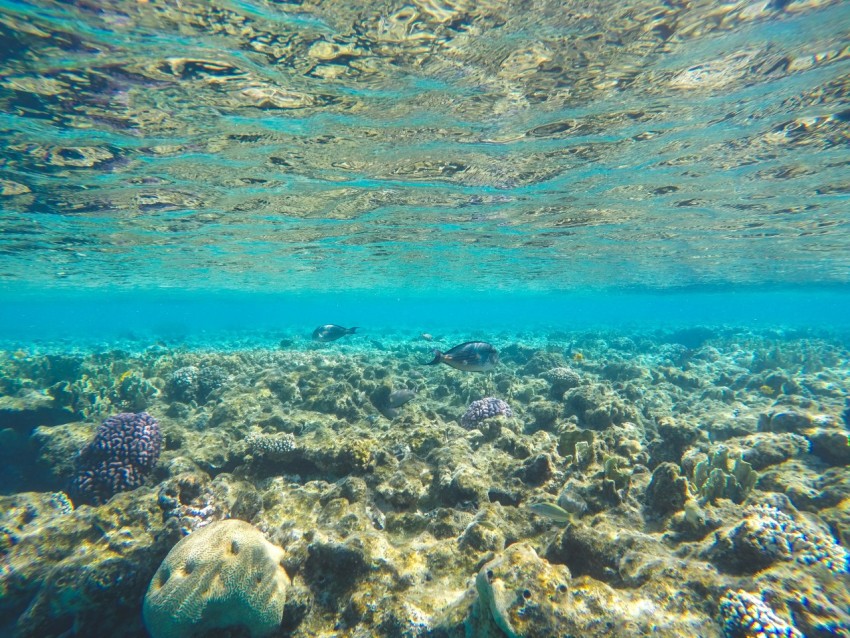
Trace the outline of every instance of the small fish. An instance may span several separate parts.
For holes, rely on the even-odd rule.
[[[556,504],[549,502],[539,502],[526,505],[527,509],[538,515],[543,516],[557,522],[564,523],[572,522],[573,515]]]
[[[312,339],[315,341],[326,342],[334,341],[348,334],[354,334],[359,327],[345,328],[344,327],[332,324],[328,324],[317,327],[312,334]]]
[[[415,391],[407,389],[392,391],[387,400],[387,405],[391,408],[397,408],[404,405],[413,399],[416,395]]]
[[[429,341],[432,341],[434,337],[429,333],[423,333],[419,336],[424,340]]]
[[[493,369],[499,362],[498,353],[494,346],[485,342],[475,341],[461,344],[454,347],[444,353],[439,350],[434,350],[434,359],[426,365],[435,365],[441,363],[460,370],[474,372],[484,372]]]

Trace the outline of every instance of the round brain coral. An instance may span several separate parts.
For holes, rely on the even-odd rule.
[[[283,550],[265,539],[260,531],[247,522],[232,519],[213,523],[186,536],[172,548],[153,577],[144,600],[143,611],[144,624],[153,638],[185,638],[231,627],[243,627],[252,638],[266,636],[278,627],[282,621],[286,594],[290,580],[281,564],[284,554]]]
[[[77,472],[71,484],[70,491],[73,498],[80,502],[100,504],[105,502],[116,493],[131,490],[141,486],[157,461],[162,447],[162,437],[157,420],[145,412],[139,413],[123,413],[107,418],[98,428],[92,441],[81,449],[76,461]]]

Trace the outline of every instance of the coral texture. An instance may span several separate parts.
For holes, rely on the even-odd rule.
[[[774,507],[766,506],[754,506],[747,509],[745,519],[729,533],[729,537],[738,554],[742,555],[755,567],[767,565],[777,560],[795,561],[804,565],[821,564],[831,571],[841,573],[848,570],[848,551],[836,543],[832,537],[801,521],[799,522],[787,514]]]
[[[487,419],[499,416],[504,416],[509,417],[513,416],[513,412],[509,405],[502,399],[489,397],[473,401],[468,407],[461,419],[461,425],[468,429],[474,428],[478,423]]]
[[[233,627],[242,627],[251,638],[258,638],[274,631],[281,623],[290,580],[281,564],[284,556],[283,550],[267,541],[261,532],[247,522],[231,519],[210,524],[185,537],[172,548],[153,577],[144,601],[143,612],[144,623],[153,638],[183,638]]]
[[[719,608],[724,630],[724,635],[728,638],[804,638],[800,632],[777,616],[759,597],[741,590],[727,592],[720,603]]]
[[[98,428],[92,441],[81,450],[76,461],[77,472],[71,484],[71,496],[81,502],[103,503],[116,493],[131,490],[140,487],[158,460],[162,446],[162,437],[157,420],[145,412],[139,413],[123,413],[107,418]]]

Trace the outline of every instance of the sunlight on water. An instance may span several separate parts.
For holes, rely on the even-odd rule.
[[[462,288],[558,290],[592,287],[847,283],[850,264],[848,181],[850,3],[836,1],[689,2],[435,2],[389,3],[222,1],[3,2],[0,6],[0,105],[2,226],[0,276],[4,282],[75,288],[110,286],[264,290],[413,289],[430,290]]]

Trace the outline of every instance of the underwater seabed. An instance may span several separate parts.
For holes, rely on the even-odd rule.
[[[279,332],[275,344],[212,347],[128,337],[122,346],[83,351],[71,344],[43,343],[0,351],[0,634],[19,636],[146,636],[146,628],[155,636],[188,636],[199,628],[213,635],[444,637],[561,636],[850,636],[850,487],[847,396],[850,367],[847,333],[801,329],[703,327],[493,332],[502,363],[490,374],[465,373],[445,366],[425,366],[432,347],[443,350],[472,337],[455,329],[350,335],[330,344],[311,343],[309,333]],[[237,616],[244,627],[222,631]]]

